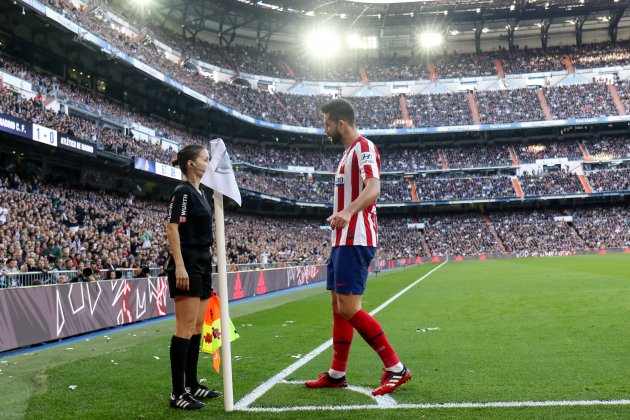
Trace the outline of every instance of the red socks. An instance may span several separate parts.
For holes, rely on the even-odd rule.
[[[341,372],[346,372],[348,357],[353,337],[354,329],[350,322],[341,316],[334,313],[334,319],[332,336],[333,340],[333,358],[331,366],[331,369]]]
[[[381,326],[372,316],[363,310],[360,310],[348,321],[351,326],[358,331],[363,338],[377,353],[383,362],[386,368],[396,365],[400,360],[389,343]],[[333,328],[333,347],[335,341]],[[338,324],[335,317],[335,325]],[[347,361],[347,353],[346,358]]]

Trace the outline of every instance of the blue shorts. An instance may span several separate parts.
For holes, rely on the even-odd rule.
[[[340,246],[332,248],[327,268],[327,290],[332,290],[339,294],[351,294],[362,295],[365,290],[368,274],[369,265],[376,253],[376,247],[358,246]]]

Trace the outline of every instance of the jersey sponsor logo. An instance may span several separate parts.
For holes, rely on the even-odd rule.
[[[187,215],[187,210],[188,194],[184,194],[182,198],[182,203],[181,216],[184,217]]]
[[[335,179],[335,185],[343,185],[344,183],[344,177],[342,176],[336,176]]]
[[[375,162],[374,155],[374,154],[370,152],[366,152],[361,154],[361,162],[371,164]]]
[[[186,221],[186,217],[182,216],[184,217],[180,217],[179,219],[179,223],[185,223]]]

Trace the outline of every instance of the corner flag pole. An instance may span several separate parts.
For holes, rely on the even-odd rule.
[[[229,318],[229,310],[228,299],[229,293],[227,285],[225,234],[224,218],[223,195],[215,190],[214,195],[214,204],[216,235],[218,279],[221,317],[220,319],[222,340],[221,351],[221,358],[223,362],[224,405],[225,411],[232,411],[234,407],[233,396],[231,345]]]
[[[220,323],[222,334],[221,354],[223,363],[224,405],[226,411],[232,411],[234,407],[233,394],[230,324],[228,301],[229,293],[227,284],[225,234],[223,196],[227,196],[241,206],[242,200],[225,144],[222,139],[218,138],[210,142],[211,149],[210,151],[211,161],[201,180],[203,184],[214,190],[216,240],[220,309]]]

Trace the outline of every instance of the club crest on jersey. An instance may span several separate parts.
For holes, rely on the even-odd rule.
[[[362,153],[361,160],[362,162],[369,163],[374,163],[374,154],[370,152],[364,152],[366,153]]]

